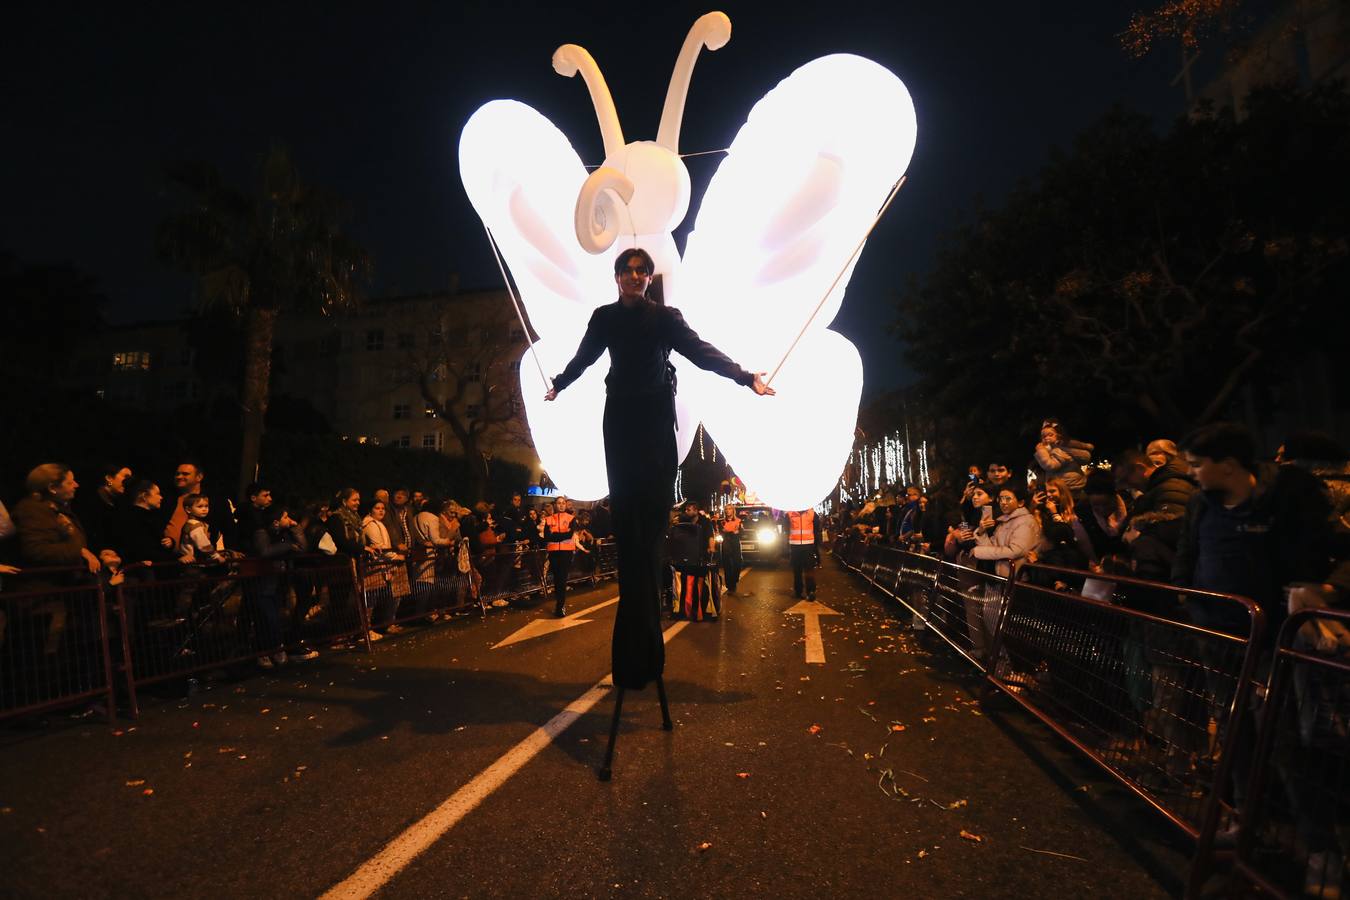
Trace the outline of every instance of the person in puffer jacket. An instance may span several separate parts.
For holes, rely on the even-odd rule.
[[[996,500],[1001,513],[995,520],[992,529],[982,524],[974,533],[976,544],[972,551],[975,560],[994,561],[996,575],[1007,576],[1026,559],[1028,554],[1039,544],[1041,537],[1038,519],[1026,509],[1025,488],[1010,482],[1000,488]]]

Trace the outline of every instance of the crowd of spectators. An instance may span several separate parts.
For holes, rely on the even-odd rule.
[[[1026,465],[1026,478],[1018,477],[1005,459],[969,466],[960,485],[938,484],[929,492],[915,485],[890,488],[856,509],[842,507],[838,524],[870,540],[933,555],[1002,577],[1028,562],[1119,575],[1252,598],[1271,616],[1271,635],[1288,608],[1287,588],[1300,587],[1300,601],[1344,606],[1350,597],[1350,453],[1326,435],[1310,432],[1292,434],[1271,459],[1261,460],[1252,433],[1236,424],[1216,423],[1196,429],[1179,442],[1163,438],[1094,461],[1094,445],[1069,438],[1058,421],[1046,419]]]
[[[291,503],[265,481],[251,484],[240,507],[208,480],[200,462],[185,460],[175,468],[171,498],[151,479],[137,477],[130,467],[113,462],[97,471],[94,485],[82,485],[68,465],[49,463],[32,468],[12,512],[0,503],[0,589],[28,597],[100,578],[108,586],[137,581],[223,574],[242,561],[341,554],[356,560],[370,611],[370,640],[403,630],[394,618],[404,600],[410,599],[428,622],[439,618],[429,599],[440,571],[458,572],[458,589],[473,600],[485,589],[495,598],[525,558],[542,569],[545,519],[554,512],[554,500],[532,507],[516,492],[500,507],[483,500],[469,508],[448,497],[436,498],[405,488],[375,490],[368,500],[354,487],[341,488],[331,499]],[[258,657],[264,668],[319,655],[299,638],[298,621],[282,622],[287,601],[277,585],[264,578],[243,594],[253,645],[274,651]],[[596,541],[609,536],[609,512],[604,502],[577,513],[572,536],[576,546],[574,570],[583,574],[596,570]],[[59,602],[45,605],[47,652],[56,652],[66,617]],[[5,607],[0,607],[0,644],[6,632]]]

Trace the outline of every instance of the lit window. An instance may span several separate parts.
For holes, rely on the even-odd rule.
[[[147,351],[128,351],[113,353],[113,369],[121,371],[149,370],[151,365],[151,354]]]
[[[357,436],[357,444],[366,444],[368,440],[367,436],[363,435]]]
[[[384,343],[384,333],[383,329],[372,329],[367,331],[366,338],[366,349],[369,351],[378,351],[383,349]]]
[[[438,445],[438,434],[433,433],[423,434],[422,443],[423,449],[437,449]]]
[[[435,408],[431,406],[426,406],[424,410],[424,418],[429,419],[433,419],[437,418],[437,413]]]

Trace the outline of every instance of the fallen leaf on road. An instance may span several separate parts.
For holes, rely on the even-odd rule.
[[[922,717],[922,722],[926,723],[930,723],[936,721],[936,717],[928,716],[924,716],[926,717]]]
[[[736,777],[743,779],[747,779],[751,776],[749,772],[738,772]]]
[[[809,733],[814,735],[818,734],[822,731],[822,727],[817,724],[813,724],[808,729]]]
[[[978,835],[962,829],[959,833],[960,837],[965,840],[978,843],[983,841],[982,837]]]
[[[699,844],[698,848],[697,848],[699,852],[704,852],[708,850],[712,847],[711,843],[706,841]]]
[[[128,780],[125,784],[129,787],[133,787],[140,786],[145,784],[145,779],[135,779],[133,780]]]
[[[902,732],[906,730],[906,726],[901,724],[893,724],[890,730],[893,732]]]
[[[218,749],[218,753],[221,754],[232,753],[236,751],[236,748],[226,746],[228,747],[222,747]]]
[[[917,855],[919,859],[925,858],[928,854],[928,850],[920,850]]]
[[[142,791],[142,795],[146,797],[152,796],[154,793],[154,788],[146,788]]]
[[[761,811],[760,815],[762,819],[767,819],[767,814],[765,811]]]
[[[964,799],[960,799],[948,804],[947,809],[956,809],[966,807],[969,803]]]
[[[119,737],[124,735],[124,731],[120,730],[115,730],[111,733],[115,737]]]
[[[260,714],[267,714],[271,712],[270,708],[265,708],[261,709]]]

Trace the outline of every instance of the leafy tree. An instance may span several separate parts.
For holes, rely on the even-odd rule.
[[[160,223],[157,246],[164,261],[197,275],[202,307],[228,309],[243,320],[242,448],[239,475],[239,495],[256,474],[269,396],[271,358],[277,317],[291,312],[332,312],[356,304],[370,273],[369,255],[341,231],[346,207],[328,191],[302,182],[285,148],[274,147],[262,162],[258,186],[250,193],[226,184],[219,171],[209,163],[191,162],[175,165],[168,170],[169,179],[187,193],[186,209]]]
[[[1350,278],[1350,196],[1342,164],[1350,155],[1350,98],[1335,84],[1305,93],[1276,88],[1252,94],[1247,118],[1237,123],[1229,110],[1179,121],[1160,137],[1145,118],[1117,108],[1079,137],[1069,153],[1055,154],[1036,181],[1018,188],[1000,209],[985,211],[945,238],[936,267],[924,282],[913,284],[899,301],[895,330],[909,345],[908,356],[935,408],[945,410],[945,426],[974,451],[990,448],[991,436],[1032,435],[1042,413],[1061,416],[1071,431],[1097,443],[1172,435],[1222,415],[1246,385],[1279,385],[1303,354],[1339,349],[1348,321],[1343,300]]]

